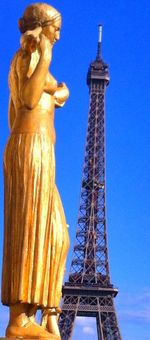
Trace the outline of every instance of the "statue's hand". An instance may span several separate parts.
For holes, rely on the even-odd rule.
[[[42,31],[41,27],[39,27],[35,29],[31,31],[31,30],[26,31],[21,37],[20,41],[22,49],[27,53],[30,54],[34,52],[37,48],[40,41],[40,35]]]
[[[55,102],[56,107],[62,107],[69,96],[69,92],[68,88],[65,83],[60,83],[59,85],[58,83],[57,89],[54,94]]]
[[[66,94],[67,92],[69,97],[69,91],[67,85],[63,82],[62,82],[58,84],[58,88],[59,88],[66,91]]]
[[[64,95],[65,99],[66,100],[69,96],[69,90],[67,86],[64,82],[60,83],[59,82],[58,87],[59,89],[63,91],[60,92]]]

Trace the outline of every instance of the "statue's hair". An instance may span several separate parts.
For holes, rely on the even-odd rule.
[[[49,25],[62,16],[61,15],[54,7],[53,7],[45,3],[35,3],[30,5],[26,8],[22,18],[20,18],[18,23],[20,32],[23,33],[24,33],[28,30],[32,30],[38,27],[43,27]]]

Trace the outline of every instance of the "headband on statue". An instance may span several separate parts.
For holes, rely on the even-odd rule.
[[[19,29],[21,33],[24,33],[28,30],[32,30],[38,27],[45,27],[50,25],[50,24],[56,20],[61,17],[60,14],[56,14],[58,15],[53,16],[51,19],[42,21],[43,20],[30,18],[26,20],[24,17],[20,18],[18,22]]]

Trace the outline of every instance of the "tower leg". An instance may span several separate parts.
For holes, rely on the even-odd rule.
[[[104,340],[102,329],[102,325],[100,312],[98,312],[96,319],[97,330],[98,340]]]
[[[75,320],[76,315],[76,311],[63,310],[59,318],[59,327],[61,335],[61,340],[71,340],[71,336],[73,331],[73,328]]]

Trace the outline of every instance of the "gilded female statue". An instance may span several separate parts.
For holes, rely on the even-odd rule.
[[[14,56],[10,69],[9,78],[10,95],[9,112],[9,123],[11,133],[5,149],[4,156],[5,202],[5,221],[3,267],[2,284],[2,303],[9,306],[10,312],[9,324],[6,330],[6,336],[11,337],[20,336],[24,338],[47,337],[51,339],[60,339],[57,321],[66,257],[69,245],[69,240],[66,222],[60,198],[55,183],[55,168],[54,147],[55,141],[54,118],[54,108],[63,106],[70,93],[64,83],[58,84],[49,71],[52,55],[53,44],[59,39],[61,23],[61,15],[51,6],[41,3],[36,3],[27,7],[23,16],[19,21],[19,27],[22,34],[21,47]],[[34,317],[37,308],[43,309],[43,320],[41,325],[36,324]]]

